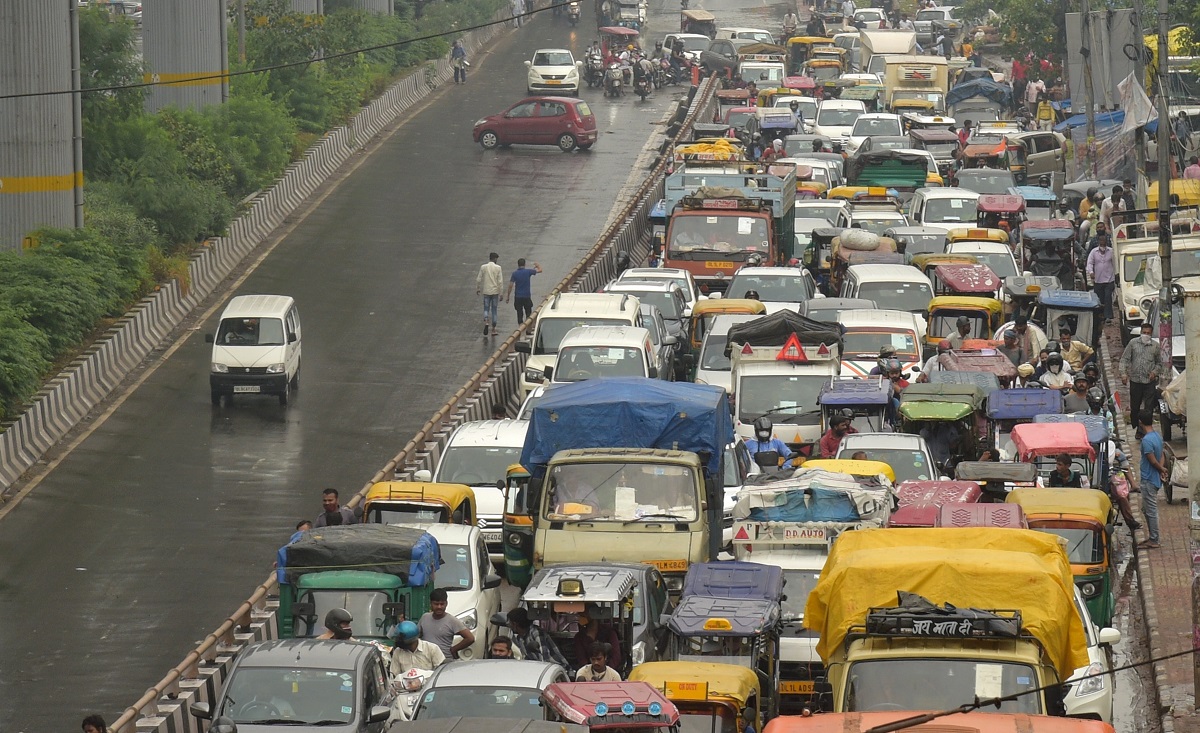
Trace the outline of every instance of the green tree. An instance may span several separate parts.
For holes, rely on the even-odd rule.
[[[134,84],[142,81],[143,69],[136,52],[136,34],[131,21],[113,15],[98,7],[81,9],[79,15],[81,81],[83,89],[91,89]],[[95,168],[109,165],[105,158],[109,151],[102,145],[87,144],[94,137],[103,138],[108,124],[141,114],[145,94],[142,88],[82,94],[81,103],[85,144],[84,148],[85,168],[90,174]]]

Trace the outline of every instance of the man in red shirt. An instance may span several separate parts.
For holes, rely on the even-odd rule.
[[[852,427],[850,418],[842,413],[831,418],[829,430],[821,437],[819,445],[822,458],[835,458],[841,439],[846,435],[859,432]]]

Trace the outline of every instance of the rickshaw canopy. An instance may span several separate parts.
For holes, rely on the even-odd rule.
[[[949,371],[944,368],[928,375],[930,384],[974,384],[984,390],[985,394],[989,394],[1001,388],[999,377],[992,373],[981,371]]]
[[[717,91],[716,95],[720,103],[727,105],[743,102],[749,100],[749,91],[744,88],[734,88],[730,89],[722,89]]]
[[[784,87],[777,87],[759,90],[757,97],[757,103],[759,107],[773,107],[776,99],[780,97],[803,96],[800,91]]]
[[[631,597],[639,578],[632,569],[598,563],[591,564],[557,565],[539,570],[521,596],[521,600],[531,609],[531,618],[544,618],[545,614],[536,612],[539,606],[548,605],[552,611],[555,604],[610,604],[622,602]],[[608,609],[600,608],[601,620],[607,619]]]
[[[672,613],[668,625],[671,631],[681,636],[716,636],[739,637],[756,636],[769,630],[780,622],[781,610],[778,602],[751,598],[720,598],[704,596],[689,596],[685,595]]]
[[[703,9],[687,9],[680,12],[682,17],[694,22],[714,22],[717,18],[710,12]]]
[[[957,135],[944,127],[932,127],[928,128],[914,127],[908,133],[913,140],[923,143],[959,143]],[[924,119],[922,116],[909,114],[905,119],[915,125],[920,124],[917,120]],[[951,125],[955,122],[950,118],[936,118],[932,119],[946,119]]]
[[[782,569],[778,566],[739,561],[692,563],[686,572],[682,596],[700,596],[726,598],[767,600],[778,602],[783,592],[784,581]]]
[[[946,236],[948,242],[970,242],[981,241],[1008,244],[1010,240],[1008,233],[1002,229],[979,227],[959,228],[950,230]]]
[[[822,387],[818,395],[817,403],[824,406],[850,406],[861,405],[884,406],[890,404],[893,394],[892,382],[886,379],[833,379]]]
[[[884,85],[869,83],[859,83],[854,86],[843,90],[839,98],[843,99],[865,101],[880,99],[885,90]]]
[[[364,499],[364,521],[371,522],[370,514],[378,505],[407,505],[418,513],[417,521],[425,521],[476,524],[476,501],[473,489],[466,485],[445,483],[384,481],[373,484]],[[444,513],[444,518],[418,516],[424,511]]]
[[[1060,412],[1035,415],[1033,419],[1034,424],[1075,423],[1082,424],[1086,430],[1088,442],[1097,446],[1109,439],[1109,430],[1107,417],[1103,415],[1094,415],[1078,413],[1074,414],[1064,414]],[[1047,390],[1056,392],[1058,390]]]
[[[890,251],[867,251],[842,249],[838,251],[837,259],[848,266],[862,264],[904,264],[904,255]]]
[[[1038,457],[1052,457],[1063,453],[1074,456],[1085,455],[1094,461],[1096,454],[1095,449],[1089,441],[1086,429],[1081,423],[1050,424],[1046,423],[1022,423],[1013,427],[1010,436],[1016,448],[1019,460],[1026,462]]]
[[[890,465],[881,461],[845,459],[814,459],[806,461],[803,465],[805,469],[821,470],[834,473],[842,473],[858,477],[875,477],[881,475],[887,477],[890,482],[895,482],[895,473]]]
[[[973,255],[957,254],[935,253],[922,254],[914,255],[911,260],[912,266],[916,267],[924,273],[928,275],[930,269],[943,264],[976,264],[980,261]]]
[[[1094,310],[1101,307],[1101,302],[1094,291],[1084,291],[1066,290],[1059,288],[1057,289],[1043,289],[1038,295],[1038,303],[1048,308],[1064,310]]]
[[[934,276],[955,293],[968,294],[993,294],[1001,288],[1001,280],[990,267],[985,264],[939,264],[934,267]]]
[[[945,296],[936,296],[930,300],[928,310],[931,314],[937,310],[972,311],[981,311],[990,316],[999,316],[1003,310],[1003,306],[1000,300],[993,298],[949,295]]]
[[[641,681],[622,681],[618,682],[594,682],[552,683],[543,690],[541,697],[544,704],[565,720],[590,727],[593,731],[608,728],[656,728],[676,725],[680,716],[677,707],[652,685]]]
[[[917,421],[932,420],[939,421],[964,419],[982,408],[986,398],[986,392],[977,384],[941,384],[919,383],[908,385],[901,394],[900,414],[906,419]]]
[[[1000,379],[1015,379],[1017,375],[1016,367],[1008,357],[998,353],[986,354],[988,353],[961,351],[953,351],[939,356],[939,363],[946,372],[988,373]]]
[[[705,662],[656,661],[644,663],[635,667],[629,674],[629,680],[646,682],[663,691],[668,698],[672,698],[672,683],[704,684],[708,700],[724,698],[737,702],[739,708],[744,706],[751,697],[757,698],[760,692],[760,684],[754,672],[748,668],[730,664]],[[681,701],[693,699],[682,697],[674,698]]]
[[[758,300],[737,298],[713,298],[700,300],[693,306],[692,313],[693,320],[698,317],[719,314],[763,314],[767,311],[765,304]]]
[[[1063,396],[1060,391],[1053,389],[1031,388],[1015,388],[997,392],[989,395],[987,413],[989,418],[995,420],[1030,420],[1040,414],[1056,414],[1062,412]]]
[[[918,421],[953,421],[962,420],[972,415],[973,411],[968,403],[948,401],[944,402],[918,401],[906,403],[902,402],[899,408],[900,415],[907,420]]]
[[[1102,525],[1107,524],[1112,510],[1111,501],[1106,493],[1096,490],[1069,488],[1021,488],[1010,491],[1005,502],[1020,505],[1028,517],[1035,519],[1048,517],[1044,515],[1081,515]]]
[[[786,55],[787,51],[785,47],[773,44],[759,42],[746,45],[737,49],[737,53],[739,57],[748,56],[778,56],[782,57]]]
[[[982,213],[1009,214],[1021,213],[1026,210],[1026,201],[1020,194],[982,194],[977,201],[977,212]]]
[[[598,28],[598,33],[604,35],[609,35],[628,39],[637,38],[640,34],[636,29],[618,26],[606,26]]]
[[[897,114],[902,114],[907,110],[913,111],[930,112],[936,107],[933,101],[924,99],[901,98],[892,100],[892,111]]]
[[[811,95],[816,86],[815,81],[810,77],[799,75],[793,75],[784,77],[783,84],[784,88],[790,89]]]
[[[957,480],[979,483],[1004,482],[1019,484],[1033,484],[1038,478],[1037,467],[1029,463],[978,461],[964,461],[957,464],[955,468],[955,476]]]
[[[1021,197],[1027,205],[1031,202],[1036,202],[1042,204],[1057,202],[1057,197],[1053,190],[1041,186],[1026,185],[1010,186],[1007,194]]]
[[[1036,276],[1017,275],[1004,278],[1003,292],[1011,298],[1037,298],[1042,291],[1057,290],[1061,287],[1057,277],[1048,275]]]
[[[1030,220],[1023,223],[1021,229],[1021,239],[1036,241],[1061,241],[1075,238],[1075,230],[1070,221],[1058,219],[1049,220]]]

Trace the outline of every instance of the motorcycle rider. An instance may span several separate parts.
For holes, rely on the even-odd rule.
[[[764,415],[756,419],[753,424],[754,432],[754,438],[745,441],[746,446],[752,457],[759,452],[774,451],[782,458],[787,458],[792,452],[783,441],[773,436],[773,425],[771,419]],[[782,464],[782,468],[789,469],[793,466],[790,458]]]
[[[651,80],[653,72],[653,65],[647,57],[643,56],[639,56],[633,66],[633,80],[635,91],[638,87],[638,85],[644,83],[648,94],[651,84]]]
[[[439,647],[431,642],[420,639],[419,627],[414,621],[406,620],[397,625],[394,636],[396,642],[390,656],[390,670],[393,677],[398,678],[410,669],[432,670],[445,662],[445,655]]]
[[[792,113],[796,120],[796,129],[798,133],[804,133],[804,115],[797,100],[792,100],[789,106]]]
[[[351,625],[353,621],[353,616],[349,611],[343,608],[334,608],[327,613],[324,620],[325,631],[314,638],[320,640],[344,640],[353,641]]]
[[[787,40],[794,36],[799,22],[798,17],[793,9],[789,9],[783,20],[783,41],[786,45]]]

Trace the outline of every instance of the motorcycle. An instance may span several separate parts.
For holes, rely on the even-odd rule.
[[[391,705],[391,718],[406,721],[412,720],[417,705],[421,697],[422,684],[432,675],[432,671],[413,668],[393,681],[392,688],[396,695]]]
[[[622,86],[624,79],[624,74],[619,64],[613,63],[608,68],[605,74],[605,96],[619,97],[623,94]]]
[[[585,75],[588,86],[593,88],[602,86],[604,82],[605,68],[603,58],[597,54],[588,55],[585,70]]]
[[[572,26],[576,25],[580,19],[581,13],[580,6],[578,0],[573,0],[569,3],[567,12],[569,21]]]
[[[649,75],[645,74],[641,74],[634,81],[634,91],[640,98],[643,102],[651,92],[651,84]]]

